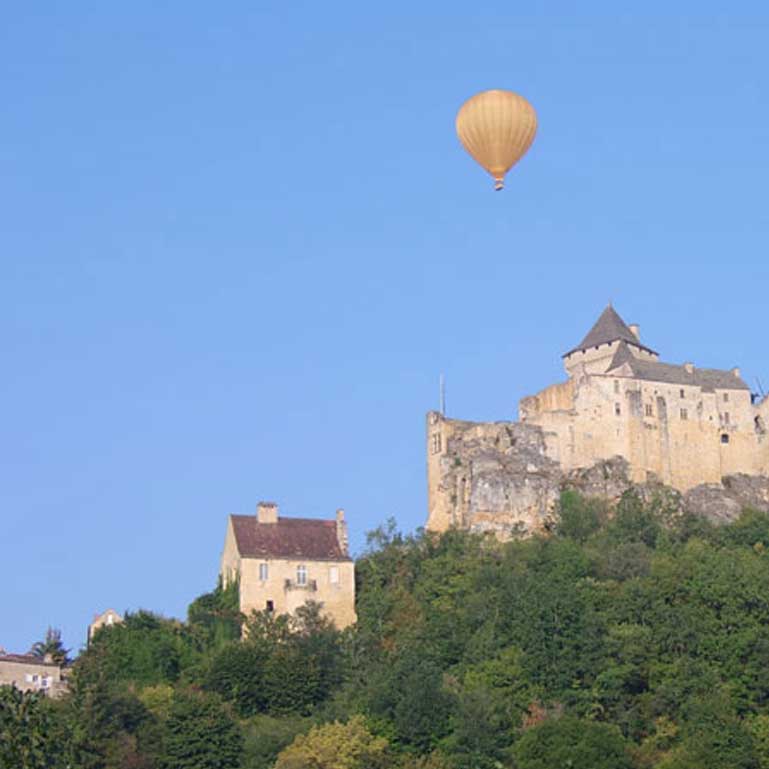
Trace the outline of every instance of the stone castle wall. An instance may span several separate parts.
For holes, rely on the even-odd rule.
[[[583,369],[575,371],[567,385],[555,385],[521,402],[520,421],[543,428],[549,456],[559,462],[566,471],[587,466],[618,455],[628,460],[632,481],[639,482],[655,479],[684,492],[703,483],[720,483],[724,476],[738,473],[769,474],[769,440],[762,426],[768,403],[754,406],[749,391],[740,389],[704,391],[699,387],[641,380],[628,377],[591,373]]]

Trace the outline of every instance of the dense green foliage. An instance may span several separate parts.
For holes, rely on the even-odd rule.
[[[0,687],[0,769],[48,769],[57,765],[56,755],[57,749],[53,733],[54,725],[49,704],[38,693],[23,693],[14,687]]]
[[[562,766],[625,769],[769,769],[769,516],[747,510],[736,523],[716,529],[701,519],[678,516],[664,498],[643,501],[629,493],[614,508],[567,492],[549,536],[505,542],[467,533],[403,536],[390,525],[371,534],[367,553],[357,562],[358,626],[339,633],[311,603],[293,619],[262,613],[240,618],[236,588],[217,589],[192,603],[186,624],[142,612],[127,617],[125,624],[103,629],[75,663],[70,696],[43,714],[71,766],[80,769],[229,766],[253,769],[382,765],[413,769],[557,769]]]

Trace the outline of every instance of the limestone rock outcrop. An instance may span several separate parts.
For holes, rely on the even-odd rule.
[[[435,446],[436,453],[440,453],[439,471],[429,480],[436,485],[434,499],[444,500],[443,508],[432,510],[428,528],[442,531],[452,526],[478,532],[492,532],[500,538],[532,534],[546,529],[552,521],[561,491],[570,488],[588,497],[600,497],[613,504],[630,488],[647,500],[664,493],[669,504],[682,511],[701,515],[715,523],[725,523],[736,519],[745,507],[769,512],[769,477],[739,474],[724,477],[721,484],[701,484],[682,494],[651,477],[643,484],[632,482],[628,461],[620,456],[602,460],[587,468],[565,470],[546,453],[546,433],[536,426],[523,423],[506,422],[478,424],[470,422],[453,422],[453,429],[446,437],[446,445]]]

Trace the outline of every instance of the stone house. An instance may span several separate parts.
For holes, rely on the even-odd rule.
[[[558,495],[558,486],[566,477],[610,461],[620,461],[630,483],[660,482],[684,494],[702,486],[721,486],[724,479],[736,476],[769,477],[769,399],[753,395],[737,368],[722,370],[662,362],[658,352],[641,340],[639,326],[626,324],[611,305],[606,308],[581,342],[562,356],[568,378],[520,401],[518,422],[475,423],[450,419],[435,411],[427,415],[428,529],[442,531],[451,526],[493,528],[506,516],[505,527],[520,523],[527,529],[537,528]]]
[[[240,609],[246,615],[254,611],[268,610],[281,614],[291,614],[308,601],[319,602],[323,613],[341,629],[356,622],[354,564],[349,555],[347,529],[343,510],[338,510],[335,519],[329,520],[280,517],[276,503],[259,502],[255,515],[229,515],[219,574],[225,586],[235,578],[239,579]]]
[[[103,627],[110,627],[123,622],[123,617],[113,609],[109,608],[104,612],[100,614],[95,614],[92,623],[88,626],[87,635],[87,645],[89,647],[96,631]]]
[[[62,695],[67,689],[67,685],[63,675],[62,668],[51,659],[49,654],[43,660],[33,655],[0,653],[0,686],[7,685],[15,685],[19,690],[38,692],[54,698]]]

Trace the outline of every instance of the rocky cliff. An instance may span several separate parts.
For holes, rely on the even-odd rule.
[[[724,523],[733,520],[747,507],[769,512],[769,477],[738,475],[724,477],[721,484],[709,484],[698,486],[683,494],[654,482],[638,485],[630,482],[628,462],[620,456],[600,462],[589,468],[564,472],[558,463],[546,456],[544,434],[540,428],[522,423],[501,422],[478,429],[478,425],[469,422],[460,424],[453,432],[440,459],[439,489],[450,501],[453,524],[474,531],[490,531],[504,538],[516,533],[525,534],[543,530],[551,520],[561,491],[571,488],[586,496],[604,498],[613,503],[628,489],[634,488],[645,498],[664,493],[679,510],[702,515],[713,522]]]

